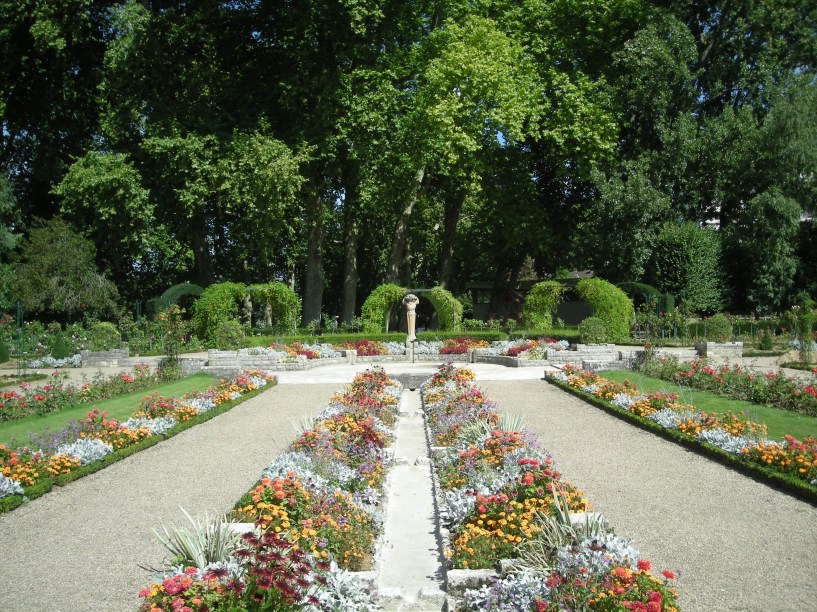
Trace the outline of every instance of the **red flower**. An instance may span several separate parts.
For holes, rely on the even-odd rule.
[[[651,565],[649,561],[647,560],[639,560],[637,566],[638,569],[644,571],[648,571],[651,569]]]
[[[670,580],[675,579],[675,575],[672,571],[666,570],[662,570],[662,575],[666,578]]]

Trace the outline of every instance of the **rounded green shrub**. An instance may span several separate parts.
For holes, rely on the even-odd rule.
[[[436,286],[424,295],[431,303],[437,314],[438,329],[441,331],[456,331],[461,328],[463,308],[462,303],[458,300],[448,291],[440,286]]]
[[[0,335],[0,363],[4,363],[10,359],[10,354],[5,338]]]
[[[121,336],[119,331],[114,324],[107,322],[99,322],[94,324],[90,327],[88,336],[89,340],[89,349],[93,351],[105,351],[117,348],[121,341]]]
[[[553,314],[561,301],[565,289],[564,285],[556,281],[545,281],[535,284],[529,291],[522,305],[522,318],[526,328],[544,331],[551,327]]]
[[[216,332],[214,340],[217,348],[223,350],[236,350],[242,348],[244,343],[245,335],[242,325],[237,320],[231,320],[221,323]]]
[[[64,359],[70,356],[70,351],[63,334],[59,333],[55,336],[51,349],[51,356],[55,359]]]
[[[387,283],[379,286],[371,293],[363,304],[361,310],[361,315],[364,333],[379,333],[386,331],[387,323],[387,319],[389,308],[401,300],[408,292],[406,289],[395,284]]]
[[[221,324],[231,320],[238,320],[239,312],[239,303],[244,297],[246,290],[240,283],[224,282],[211,285],[205,289],[193,306],[193,315],[192,319],[194,332],[198,337],[203,338],[212,343]]]
[[[724,314],[718,313],[705,320],[705,333],[707,340],[717,342],[726,342],[730,340],[732,335],[732,323],[730,318]]]
[[[581,343],[586,344],[601,344],[605,342],[607,337],[608,331],[606,326],[603,320],[597,317],[588,317],[581,322],[578,327]]]
[[[606,340],[612,342],[624,340],[629,338],[630,326],[634,316],[634,309],[632,301],[621,289],[600,278],[587,278],[579,281],[576,288],[580,297],[588,303],[592,310],[593,316],[602,320],[607,330]]]

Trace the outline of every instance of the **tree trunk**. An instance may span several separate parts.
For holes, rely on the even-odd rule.
[[[307,211],[308,235],[307,254],[302,315],[302,321],[306,324],[315,320],[320,321],[322,305],[323,282],[322,275],[322,258],[321,245],[323,230],[323,218],[322,201],[320,191],[307,199]]]
[[[405,255],[406,240],[408,233],[411,215],[414,206],[417,202],[425,174],[425,166],[417,171],[414,185],[405,207],[399,218],[395,228],[389,260],[389,264],[386,276],[386,282],[395,283],[399,282],[401,268]]]
[[[356,296],[359,279],[359,275],[357,267],[357,225],[351,197],[345,202],[344,211],[344,280],[341,313],[341,321],[345,323],[351,322],[355,315],[356,303]]]
[[[193,251],[196,283],[204,287],[208,286],[213,280],[212,260],[207,237],[206,218],[203,212],[196,212],[191,220],[191,246]]]
[[[446,199],[444,209],[444,221],[439,280],[440,284],[444,289],[451,290],[454,277],[454,248],[456,237],[456,231],[459,218],[464,202],[467,193],[464,191],[460,194],[456,194],[454,198]]]

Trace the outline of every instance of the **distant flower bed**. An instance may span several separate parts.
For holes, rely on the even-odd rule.
[[[773,470],[817,486],[817,440],[813,436],[798,441],[791,436],[785,436],[781,441],[773,441],[766,438],[766,427],[730,413],[721,415],[704,413],[691,405],[679,403],[677,393],[654,393],[642,394],[629,381],[622,383],[607,380],[593,372],[568,365],[561,372],[549,375],[550,379],[555,380],[590,394],[616,407],[653,422],[666,429],[677,431],[685,437],[713,445],[745,462]]]
[[[169,568],[139,594],[145,599],[141,609],[200,609],[205,600],[209,610],[267,609],[272,610],[351,610],[367,611],[376,609],[364,584],[345,571],[368,568],[382,521],[380,501],[387,463],[386,447],[392,443],[402,385],[390,379],[381,368],[374,368],[356,376],[352,383],[330,399],[329,403],[291,445],[289,451],[275,458],[263,471],[261,480],[238,502],[229,519],[254,523],[256,529],[225,548],[218,559],[191,565],[190,560]]]
[[[439,350],[439,354],[465,354],[468,349],[488,348],[488,342],[484,340],[479,340],[467,337],[460,337],[458,338],[444,340]]]
[[[760,374],[751,372],[737,365],[714,367],[702,358],[686,363],[679,363],[676,357],[646,360],[639,369],[643,374],[672,382],[676,384],[712,392],[716,394],[738,400],[771,406],[783,410],[817,416],[817,377],[810,382],[795,379],[787,376],[782,372]]]
[[[65,382],[66,374],[55,371],[52,375],[53,381],[40,387],[32,386],[26,383],[21,384],[22,392],[0,392],[0,421],[11,421],[35,414],[45,414],[58,411],[69,406],[88,404],[104,399],[136,391],[144,390],[156,385],[160,382],[158,375],[152,372],[148,365],[137,365],[129,372],[122,372],[108,376],[100,373],[90,381],[77,386]]]
[[[423,387],[423,403],[434,442],[448,446],[450,451],[435,456],[435,467],[444,496],[452,540],[446,554],[454,568],[476,569],[494,567],[500,559],[513,559],[513,569],[490,585],[465,591],[463,609],[477,611],[540,610],[676,610],[677,591],[669,584],[676,574],[665,570],[661,579],[650,574],[651,567],[629,540],[616,535],[599,519],[572,522],[570,513],[585,513],[589,506],[581,491],[563,479],[549,453],[541,449],[534,435],[496,413],[496,406],[474,387],[472,371],[445,365]]]
[[[90,410],[82,421],[69,423],[58,432],[32,436],[35,448],[23,447],[12,449],[0,444],[0,474],[12,484],[3,488],[6,492],[0,498],[10,495],[16,484],[23,488],[36,486],[99,460],[113,452],[138,443],[145,439],[165,432],[180,422],[190,420],[223,404],[275,381],[273,375],[255,370],[243,372],[231,379],[223,380],[204,391],[187,394],[182,399],[165,398],[154,394],[144,398],[130,420],[122,422],[109,418],[105,411]]]

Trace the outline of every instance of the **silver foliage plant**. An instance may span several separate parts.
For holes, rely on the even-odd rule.
[[[225,563],[232,559],[235,551],[239,546],[241,541],[241,534],[233,529],[231,525],[224,516],[212,521],[208,516],[201,518],[194,518],[186,511],[180,507],[190,523],[190,526],[173,526],[169,529],[161,522],[163,534],[154,529],[154,533],[163,546],[176,558],[182,559],[184,563],[203,569],[209,564],[216,563]]]
[[[390,342],[384,342],[382,343],[385,350],[388,355],[401,355],[405,354],[406,348],[404,343],[398,342]]]
[[[323,575],[326,580],[326,585],[315,585],[311,593],[319,602],[318,606],[309,606],[305,609],[311,612],[373,612],[379,609],[372,600],[366,584],[350,572],[339,568],[333,560],[328,571]]]
[[[537,598],[545,599],[550,591],[543,580],[539,577],[527,572],[521,572],[507,576],[481,588],[467,590],[464,594],[463,609],[467,611],[482,612],[487,610],[499,612],[516,612],[520,610],[529,610],[533,608],[534,602]]]
[[[80,353],[75,355],[61,359],[57,359],[49,355],[42,358],[29,361],[26,367],[33,368],[56,368],[71,367],[78,368],[82,366]]]
[[[113,446],[97,439],[87,438],[80,438],[72,443],[60,445],[56,450],[56,454],[64,454],[79,459],[81,465],[86,465],[102,458],[113,451]]]
[[[144,417],[138,418],[131,418],[126,421],[122,422],[122,426],[130,430],[138,430],[142,428],[148,429],[151,435],[160,435],[177,424],[177,420],[172,417],[163,417],[152,419]]]
[[[557,548],[557,571],[564,575],[576,574],[579,568],[585,568],[590,574],[601,576],[609,572],[613,567],[624,566],[635,569],[641,557],[640,551],[636,549],[631,540],[614,534],[608,534],[598,537],[586,537],[581,539],[576,546],[570,545]]]
[[[750,437],[740,436],[736,436],[720,428],[714,428],[702,431],[695,437],[699,441],[706,442],[714,445],[730,453],[736,454],[740,454],[743,449],[754,446],[758,441]]]
[[[414,344],[414,350],[415,354],[419,355],[430,354],[438,354],[443,345],[442,341],[420,341]]]
[[[7,478],[0,473],[0,498],[2,498],[11,495],[22,495],[24,492],[19,482],[11,478]]]

